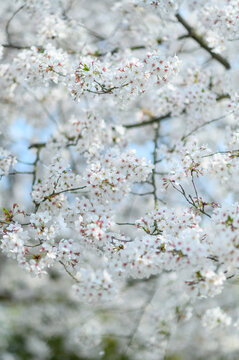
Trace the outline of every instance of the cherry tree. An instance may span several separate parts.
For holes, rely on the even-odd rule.
[[[0,64],[1,141],[0,152],[1,203],[0,226],[1,272],[0,347],[3,360],[34,359],[44,360],[63,359],[237,359],[239,355],[239,308],[238,304],[239,220],[238,180],[239,172],[239,72],[238,65],[239,0],[104,0],[100,1],[72,0],[12,0],[1,3]]]

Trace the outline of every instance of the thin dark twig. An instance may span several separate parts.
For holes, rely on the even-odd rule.
[[[171,114],[170,112],[166,114],[159,117],[153,117],[149,120],[144,121],[139,123],[130,124],[122,125],[127,129],[136,128],[138,127],[147,126],[152,124],[161,122],[161,121],[165,120],[171,116]]]
[[[22,171],[14,171],[16,172],[11,172],[6,175],[33,175],[34,173],[35,172],[29,171],[24,171],[26,172]]]
[[[25,165],[34,166],[34,163],[23,161],[19,159],[17,159],[17,163],[18,162]]]
[[[155,127],[154,141],[153,139],[154,144],[153,157],[153,164],[154,166],[152,170],[152,184],[153,188],[154,204],[154,209],[157,210],[158,210],[158,203],[157,190],[156,179],[155,168],[157,161],[158,140],[159,134],[160,122],[158,122],[156,129]]]
[[[238,157],[239,155],[239,149],[234,150],[220,151],[213,153],[202,156],[202,158],[209,157],[213,156],[217,154],[231,154],[233,158],[234,157]],[[232,155],[234,154],[236,153],[236,155]]]
[[[31,245],[25,244],[24,247],[27,247],[34,248],[42,245],[42,242],[37,243],[39,244]]]
[[[46,202],[44,201],[50,200],[54,197],[63,193],[70,192],[74,192],[85,188],[88,186],[83,186],[81,187],[73,188],[62,190],[57,192],[53,191],[52,193],[47,196],[44,197],[43,200],[38,203],[35,203],[36,207],[36,211],[37,211],[41,203]]]
[[[86,188],[86,186],[81,186],[83,187],[79,187],[67,189],[57,192],[52,193],[52,194],[47,197],[49,198],[49,196],[52,197],[63,193],[69,192],[76,191]]]
[[[122,222],[118,222],[115,224],[120,225],[125,225],[136,226],[134,223]]]
[[[47,116],[54,124],[57,124],[57,121],[52,115],[41,100],[36,96],[32,90],[25,86],[24,85],[24,89],[26,89],[26,90],[39,104],[40,105]]]
[[[60,260],[59,261],[59,262],[64,268],[67,273],[75,282],[79,283],[79,280],[69,271],[64,263]]]
[[[26,6],[24,5],[23,5],[17,9],[12,15],[7,22],[5,29],[6,34],[8,43],[8,45],[11,45],[11,40],[10,36],[9,29],[11,22],[16,15]]]
[[[191,170],[191,174],[192,182],[195,193],[197,200],[199,200],[197,189],[194,181],[194,177],[193,170]]]
[[[18,50],[30,49],[32,47],[28,46],[13,44],[0,44],[5,48],[6,48]]]
[[[42,148],[43,147],[38,147],[37,150],[36,154],[36,158],[34,162],[33,178],[32,181],[32,190],[36,182],[37,170],[38,163],[40,159],[40,152]]]
[[[157,279],[153,278],[154,282],[151,290],[149,293],[149,295],[138,316],[136,320],[135,324],[131,333],[128,340],[127,344],[126,353],[128,352],[133,342],[138,329],[140,326],[142,320],[148,307],[152,301],[156,293],[157,289]]]
[[[198,126],[191,131],[187,134],[182,137],[181,140],[182,141],[183,141],[190,136],[200,129],[212,123],[220,120],[227,117],[227,116],[232,113],[227,113],[229,114],[225,114],[219,117],[208,121]]]
[[[130,194],[138,196],[145,196],[152,195],[155,193],[151,191],[151,192],[144,193],[140,193],[130,192]]]
[[[197,210],[208,217],[211,218],[211,215],[205,212],[204,210],[197,206],[197,205],[190,194],[189,193],[188,197],[184,189],[180,183],[179,185],[180,189],[178,188],[171,182],[172,185],[175,190],[176,190],[183,195],[186,201]]]

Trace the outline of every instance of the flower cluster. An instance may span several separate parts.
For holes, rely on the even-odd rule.
[[[130,191],[132,184],[136,182],[141,182],[146,180],[151,171],[152,166],[146,162],[146,158],[137,158],[134,150],[123,153],[116,149],[112,149],[107,152],[102,160],[94,163],[86,170],[85,181],[87,182],[87,186],[91,189],[93,196],[101,203],[107,204],[110,199],[114,201],[119,201],[123,195]]]
[[[8,150],[1,148],[0,149],[0,176],[8,174],[9,171],[12,165],[13,167],[15,163],[16,165],[16,159]]]
[[[222,4],[215,3],[215,5],[207,5],[202,8],[202,15],[201,20],[204,24],[206,28],[211,29],[219,37],[230,40],[234,39],[238,37],[239,24],[238,7],[238,2],[235,0],[233,1],[222,1]]]
[[[163,181],[166,188],[168,187],[171,182],[174,185],[179,185],[183,180],[187,179],[191,181],[193,176],[198,177],[199,175],[203,175],[205,169],[203,156],[209,153],[209,149],[205,146],[201,145],[201,146],[198,145],[197,140],[192,138],[190,142],[189,140],[186,145],[183,141],[179,142],[173,149],[174,150],[169,149],[165,146],[162,146],[160,150],[161,161],[157,167],[157,170],[164,172],[167,171],[168,175],[164,177]],[[175,154],[173,161],[170,155],[172,150]]]
[[[98,157],[101,151],[105,149],[108,146],[117,145],[122,147],[127,143],[124,139],[125,129],[121,126],[114,125],[101,118],[95,114],[82,112],[78,118],[74,116],[65,124],[61,126],[61,129],[53,136],[55,144],[57,143],[59,147],[63,146],[74,147],[76,152],[83,155],[87,158]]]
[[[112,94],[123,102],[133,99],[138,95],[147,91],[147,89],[153,86],[162,86],[175,75],[179,71],[180,63],[179,59],[177,57],[165,59],[157,52],[151,52],[141,60],[134,57],[124,64],[116,65],[112,67],[110,64],[105,64],[99,61],[89,58],[83,59],[75,70],[74,74],[69,77],[69,88],[74,98],[79,99],[83,94],[88,93],[103,95]]]
[[[178,0],[137,0],[137,4],[138,2],[140,6],[151,6],[158,10],[158,11],[164,15],[171,13],[176,12],[178,8]]]
[[[204,315],[202,319],[203,326],[208,327],[211,329],[213,329],[219,327],[225,327],[230,325],[231,323],[231,317],[227,315],[228,314],[221,309],[222,308],[217,307],[216,308],[210,309],[207,310]]]
[[[13,97],[18,86],[24,86],[25,83],[29,86],[38,86],[51,81],[58,84],[58,81],[64,79],[66,70],[67,54],[60,49],[56,49],[50,44],[44,49],[33,47],[29,50],[22,50],[14,59],[11,64],[1,64],[1,82],[4,89],[6,91]]]
[[[239,242],[239,212],[238,195],[239,159],[239,129],[238,42],[238,0],[154,0],[81,1],[17,0],[17,8],[12,4],[1,3],[0,19],[5,26],[0,36],[0,104],[0,167],[1,193],[0,225],[1,275],[0,301],[5,303],[0,309],[0,317],[7,326],[0,328],[0,351],[4,359],[31,358],[42,360],[53,358],[118,358],[117,349],[119,344],[120,358],[155,360],[174,358],[239,358],[238,336],[231,328],[239,314],[237,289],[229,284],[238,280]],[[21,318],[17,327],[11,320],[15,315],[14,307]],[[14,353],[20,343],[20,355]],[[56,348],[63,352],[55,355]],[[232,347],[232,335],[236,340]]]
[[[44,177],[39,177],[36,183],[33,187],[32,198],[37,203],[48,200],[51,201],[51,199],[65,191],[74,188],[84,187],[82,180],[80,176],[71,172],[68,166],[66,161],[58,155],[54,157],[49,165],[45,165],[44,169],[45,171]]]
[[[94,271],[91,269],[81,269],[76,275],[77,280],[79,281],[79,285],[77,284],[74,285],[73,288],[76,293],[77,297],[83,301],[96,302],[98,303],[107,299],[108,300],[115,295],[115,291],[112,280],[110,274],[106,270],[102,271],[100,270]]]
[[[214,224],[216,231],[217,235],[216,239],[210,238],[212,249],[212,254],[217,257],[218,261],[222,264],[226,271],[230,271],[236,269],[239,257],[239,250],[238,252],[239,244],[239,207],[238,203],[235,203],[230,206],[224,206],[215,210],[213,214],[212,220]]]
[[[205,259],[208,254],[208,245],[202,241],[203,238],[199,223],[200,218],[195,216],[192,212],[188,211],[179,216],[168,209],[164,208],[160,211],[151,213],[136,222],[137,227],[142,230],[138,236],[132,241],[116,239],[113,246],[108,248],[110,261],[109,263],[110,271],[121,277],[129,275],[135,278],[142,278],[161,273],[163,269],[172,270],[185,268],[190,269],[192,278],[194,275],[192,266],[198,263],[199,259]],[[194,284],[191,280],[190,284]]]

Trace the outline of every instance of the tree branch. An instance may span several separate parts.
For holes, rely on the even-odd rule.
[[[152,124],[161,122],[161,121],[165,120],[171,116],[171,114],[170,112],[165,115],[163,115],[159,117],[153,117],[149,120],[138,123],[122,125],[127,129],[129,129],[138,127],[147,126]]]
[[[5,29],[6,34],[8,43],[8,45],[12,47],[13,45],[11,43],[11,38],[10,36],[9,29],[11,22],[14,18],[25,6],[26,5],[23,5],[15,11],[12,15],[7,22]]]
[[[231,66],[227,59],[226,59],[222,56],[221,55],[214,52],[208,45],[204,38],[197,33],[187,22],[179,13],[175,15],[178,20],[188,32],[188,37],[192,38],[194,40],[204,49],[211,55],[211,57],[220,63],[228,70],[232,67]]]
[[[152,278],[153,280],[153,285],[149,292],[148,297],[146,301],[142,307],[140,312],[136,320],[135,325],[129,337],[127,344],[126,350],[126,354],[127,354],[130,348],[133,343],[135,336],[140,326],[142,320],[145,314],[155,295],[157,290],[157,278]]]
[[[208,121],[198,126],[192,130],[187,134],[182,137],[181,140],[182,141],[183,141],[190,136],[200,129],[214,122],[218,121],[227,117],[230,113],[223,115],[219,117]]]

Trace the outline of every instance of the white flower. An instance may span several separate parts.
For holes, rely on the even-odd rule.
[[[208,309],[205,313],[202,318],[202,322],[203,326],[213,329],[219,327],[226,327],[230,325],[231,323],[231,317],[226,314],[220,307],[215,307],[217,308],[209,309]]]

